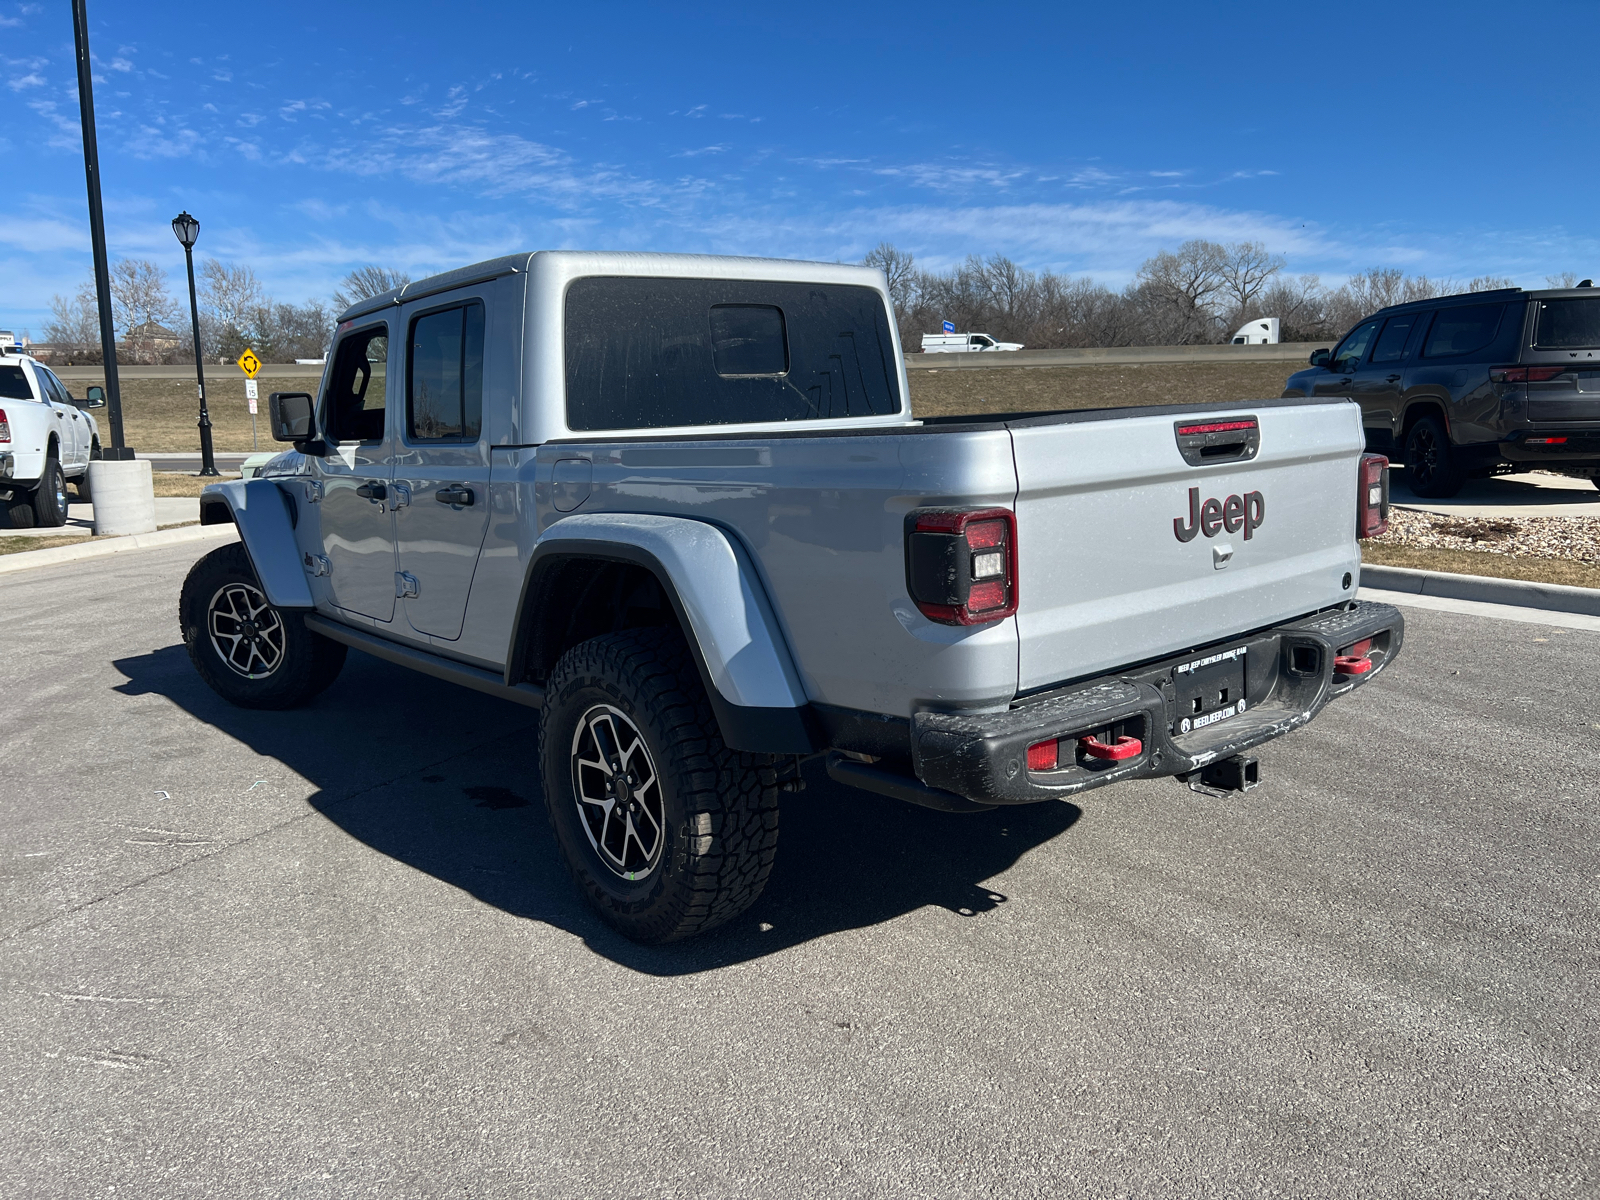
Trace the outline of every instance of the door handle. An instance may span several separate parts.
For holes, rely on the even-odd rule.
[[[357,495],[374,502],[384,502],[387,498],[387,487],[384,483],[375,481],[367,481],[355,489]]]
[[[1391,383],[1398,382],[1401,378],[1401,374],[1391,374],[1386,377],[1386,381]]]
[[[472,506],[475,502],[475,495],[472,489],[464,485],[451,485],[440,489],[435,495],[436,501],[454,506]]]

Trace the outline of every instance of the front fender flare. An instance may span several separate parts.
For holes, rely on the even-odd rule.
[[[314,602],[301,562],[294,526],[293,500],[273,480],[256,478],[247,480],[232,480],[207,486],[201,495],[201,524],[218,524],[233,521],[269,602],[281,609],[312,609]]]
[[[772,754],[810,754],[821,748],[819,729],[791,655],[756,571],[738,541],[708,522],[673,516],[593,513],[575,515],[556,522],[541,535],[530,558],[507,659],[507,687],[521,680],[527,665],[529,627],[537,620],[536,607],[556,600],[541,591],[541,578],[554,563],[575,558],[625,562],[651,570],[668,597],[693,653],[726,743],[733,749]]]

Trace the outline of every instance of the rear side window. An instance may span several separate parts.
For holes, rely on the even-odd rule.
[[[1495,338],[1505,306],[1501,304],[1465,306],[1440,310],[1429,332],[1423,354],[1425,358],[1456,356],[1471,353],[1487,347]]]
[[[0,369],[0,399],[21,400],[32,400],[33,395],[22,368],[17,365],[2,365]]]
[[[1538,348],[1561,349],[1600,348],[1600,297],[1539,301],[1533,345]]]
[[[384,436],[386,373],[388,353],[387,324],[377,324],[349,334],[338,345],[328,384],[326,411],[327,438],[336,441],[381,441]]]
[[[883,302],[877,291],[863,287],[750,281],[592,277],[574,281],[567,292],[565,341],[568,427],[574,430],[609,430],[808,420],[898,413],[901,409],[897,366]]]
[[[412,322],[409,343],[407,431],[409,441],[461,440],[477,441],[481,427],[484,338],[484,310],[481,304],[473,303],[419,316]]]
[[[1408,339],[1419,320],[1427,314],[1409,313],[1390,317],[1385,325],[1374,349],[1371,362],[1375,364],[1399,362],[1403,357]]]

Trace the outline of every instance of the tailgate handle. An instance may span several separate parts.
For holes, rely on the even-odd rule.
[[[1250,414],[1203,420],[1175,421],[1175,435],[1180,454],[1189,465],[1196,466],[1214,462],[1247,461],[1254,458],[1259,451],[1260,433],[1258,419]]]

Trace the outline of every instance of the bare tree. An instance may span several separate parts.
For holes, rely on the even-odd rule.
[[[1240,317],[1267,285],[1287,264],[1283,256],[1271,254],[1262,242],[1237,242],[1227,247],[1221,269],[1223,294],[1229,298],[1232,313]]]
[[[1550,275],[1545,276],[1546,287],[1554,289],[1559,288],[1574,288],[1579,281],[1579,275],[1574,272],[1569,271]]]
[[[220,355],[230,360],[235,359],[257,336],[251,317],[270,304],[259,281],[250,266],[223,263],[215,259],[208,259],[203,263],[200,302],[203,340],[206,355]]]
[[[1513,280],[1508,277],[1492,275],[1474,277],[1467,285],[1465,289],[1468,292],[1480,292],[1513,288],[1515,285]]]
[[[1228,256],[1226,248],[1216,243],[1197,239],[1183,244],[1176,253],[1161,251],[1143,263],[1129,296],[1175,345],[1212,340],[1216,319],[1211,302],[1225,287]]]
[[[332,297],[333,308],[337,314],[360,301],[406,285],[412,280],[406,273],[373,265],[358,268],[347,275]]]
[[[915,260],[912,254],[900,251],[890,243],[881,242],[863,258],[863,265],[883,270],[887,278],[890,297],[898,314],[907,312],[911,306],[915,295]]]
[[[57,294],[51,300],[52,317],[44,326],[43,334],[45,341],[61,347],[69,359],[102,361],[97,296],[92,282],[84,282],[70,298]]]

